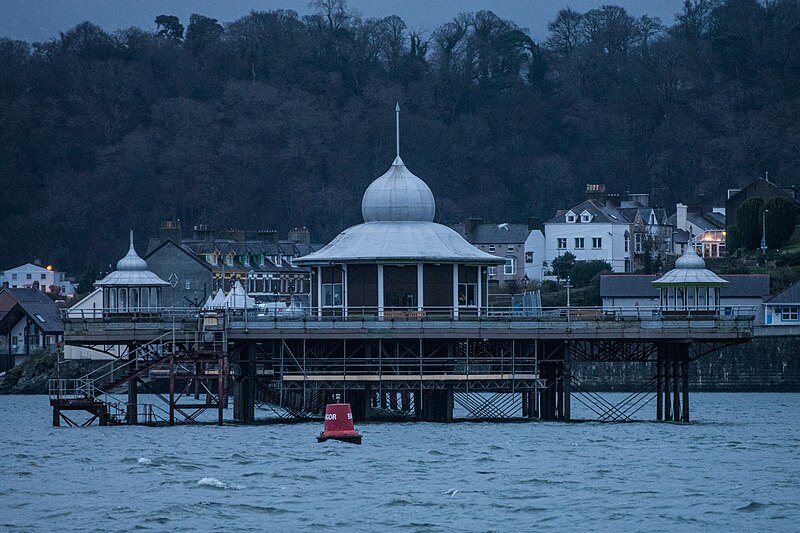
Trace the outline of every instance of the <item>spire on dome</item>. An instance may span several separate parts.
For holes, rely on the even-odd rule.
[[[128,271],[147,271],[147,263],[135,251],[133,240],[133,230],[130,230],[130,244],[128,253],[121,259],[117,262],[117,270]]]

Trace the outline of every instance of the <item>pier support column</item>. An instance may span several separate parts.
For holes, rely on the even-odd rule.
[[[59,427],[60,425],[60,410],[58,405],[53,405],[53,416],[52,423],[53,427]]]
[[[128,395],[126,407],[126,420],[127,424],[132,425],[138,424],[138,380],[134,377],[127,382]],[[133,345],[128,346],[129,361],[130,361],[131,369],[135,369],[137,366],[135,360],[137,356],[137,346]]]
[[[680,393],[680,363],[677,361],[673,361],[672,365],[673,371],[673,421],[681,421]]]
[[[567,421],[571,420],[571,360],[569,348],[569,343],[565,341],[563,371],[562,386],[563,391],[562,394],[564,406],[563,409],[563,420]]]
[[[169,357],[169,426],[175,426],[175,358],[174,354]],[[174,344],[172,349],[174,350]]]
[[[663,361],[664,375],[664,421],[671,421],[672,419],[670,384],[671,365],[669,361]]]
[[[451,422],[453,418],[452,416],[453,410],[453,393],[452,388],[443,389],[422,390],[422,407],[419,419],[423,421],[434,422]]]
[[[686,353],[682,354],[682,359],[681,363],[682,369],[682,386],[683,400],[682,409],[683,407],[682,416],[682,422],[690,422],[689,405],[689,371],[688,346],[684,349]]]
[[[348,402],[351,406],[354,422],[363,422],[368,420],[370,412],[369,401],[370,392],[366,390],[354,389],[350,389],[347,394]]]
[[[401,410],[405,413],[411,412],[411,395],[408,391],[404,391],[400,393],[401,403]]]
[[[656,374],[656,421],[663,421],[663,365],[662,358],[663,346],[659,345],[657,349]]]

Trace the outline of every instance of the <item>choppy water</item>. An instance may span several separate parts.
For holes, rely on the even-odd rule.
[[[52,428],[48,403],[45,397],[0,397],[0,530],[47,531],[82,530],[102,531],[275,530],[293,531],[311,529],[456,531],[467,530],[649,530],[653,531],[752,530],[798,531],[800,520],[800,394],[700,394],[692,394],[693,424],[565,424],[559,423],[361,424],[364,443],[361,447],[335,442],[316,444],[320,424],[158,428],[132,427]]]

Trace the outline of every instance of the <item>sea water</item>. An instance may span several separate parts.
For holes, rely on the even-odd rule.
[[[800,516],[800,394],[728,394],[692,393],[692,424],[643,422],[625,423],[378,423],[358,425],[365,444],[358,446],[333,441],[317,444],[320,423],[248,426],[111,427],[53,428],[47,398],[34,396],[0,396],[0,531],[220,531],[336,529],[362,531],[400,530],[405,531],[637,530],[658,531],[799,531]]]

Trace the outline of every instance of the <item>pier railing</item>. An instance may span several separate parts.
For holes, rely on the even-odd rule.
[[[431,306],[415,307],[305,307],[267,308],[258,306],[250,308],[221,308],[207,309],[166,307],[144,313],[122,313],[109,309],[67,310],[63,311],[63,320],[68,323],[104,322],[109,323],[160,323],[173,320],[182,327],[187,322],[209,321],[214,320],[221,324],[224,318],[225,323],[319,322],[401,321],[405,322],[478,321],[539,321],[543,322],[653,320],[754,320],[756,306],[723,306],[716,308],[694,309],[666,309],[658,306],[548,307],[435,307]]]

